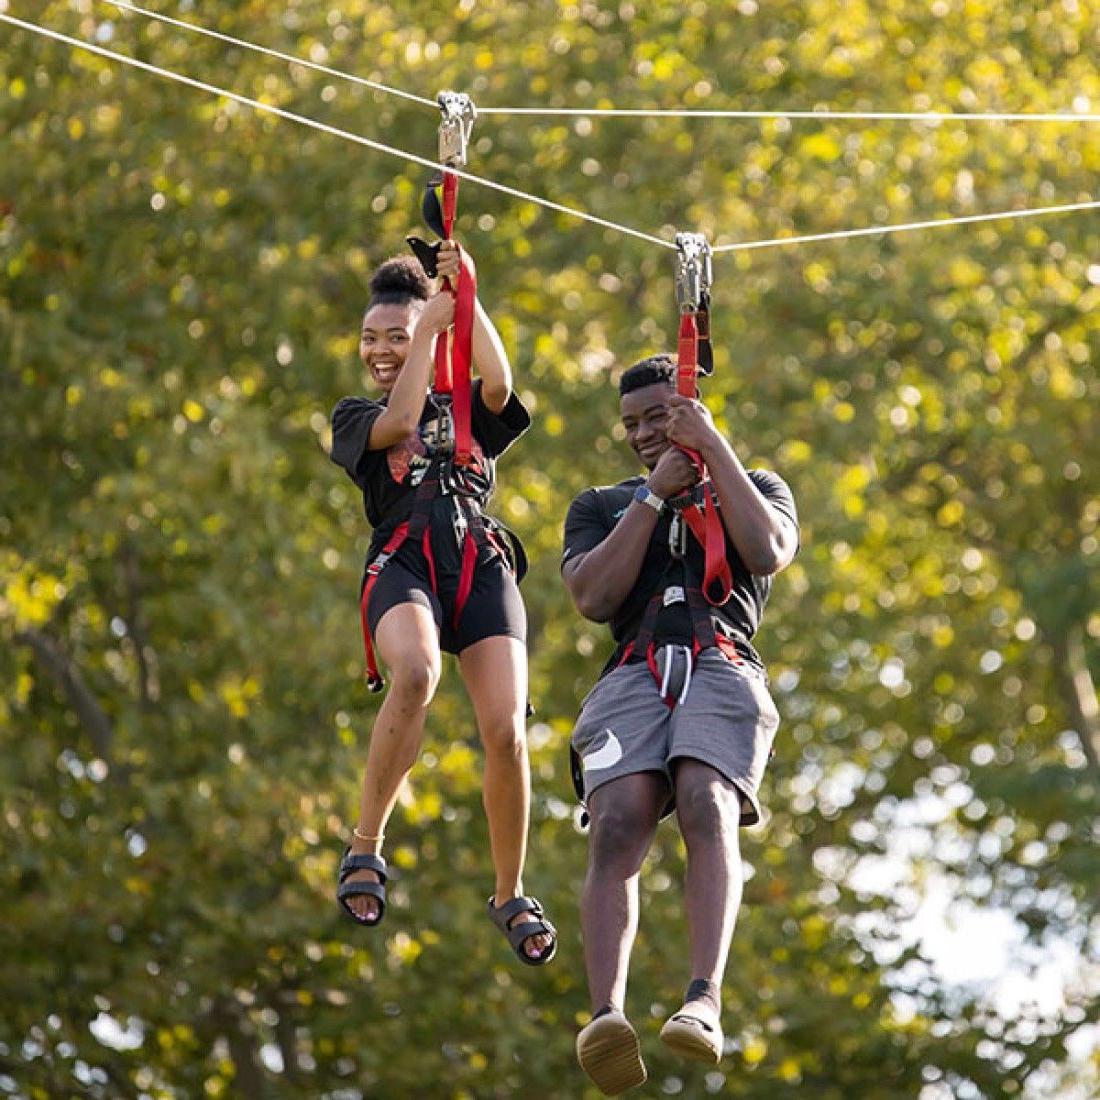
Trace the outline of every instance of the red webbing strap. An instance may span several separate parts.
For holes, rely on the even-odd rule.
[[[455,599],[453,622],[453,627],[457,630],[472,588],[476,563],[479,555],[477,543],[468,529],[464,541],[459,581]]]
[[[408,534],[409,522],[407,521],[398,526],[379,554],[368,567],[367,576],[361,596],[360,609],[365,652],[368,687],[371,692],[382,691],[383,683],[376,660],[368,619],[368,607],[370,596],[383,567],[391,556],[400,548]]]
[[[467,465],[472,461],[471,397],[472,337],[476,295],[476,268],[470,256],[460,249],[460,267],[455,286],[446,285],[446,290],[455,298],[455,318],[451,332],[440,335],[436,342],[434,392],[452,395],[452,411],[455,429],[455,464]],[[451,240],[455,217],[459,179],[454,173],[445,170],[443,178],[442,214],[445,240]]]
[[[434,558],[434,554],[431,542],[431,532],[430,527],[425,527],[422,538],[421,547],[422,552],[428,567],[430,584],[432,591],[438,595],[438,586]]]
[[[704,549],[705,563],[702,591],[708,601],[717,606],[726,602],[732,589],[732,575],[726,555],[725,534],[709,484],[704,486],[704,511],[700,511],[699,506],[694,503],[680,512],[692,534]]]
[[[677,393],[682,396],[694,399],[698,396],[697,382],[698,348],[699,334],[695,314],[690,312],[681,314],[678,345]]]
[[[482,550],[487,549],[498,556],[510,574],[515,574],[509,553],[479,509],[463,497],[455,497],[456,507],[462,508],[467,522],[459,580],[456,592],[452,627],[457,630],[472,591],[477,564]]]
[[[704,510],[701,514],[697,506],[693,505],[682,513],[692,532],[703,548],[705,556],[705,566],[702,590],[708,601],[719,606],[728,599],[732,588],[732,577],[726,556],[725,534],[711,488],[707,481],[707,471],[701,455],[692,449],[680,447],[695,467],[703,484]],[[698,396],[697,379],[699,331],[695,313],[689,312],[681,315],[678,344],[677,391],[680,396],[694,399]]]
[[[742,663],[744,659],[737,649],[734,640],[722,634],[717,634],[715,643],[717,647],[730,662],[736,664]]]

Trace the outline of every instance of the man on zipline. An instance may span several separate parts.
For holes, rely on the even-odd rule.
[[[790,490],[781,478],[767,470],[746,470],[702,403],[676,393],[676,361],[658,354],[631,366],[620,378],[621,416],[627,441],[649,473],[611,486],[587,489],[572,502],[565,523],[562,577],[579,611],[590,620],[609,623],[617,647],[582,707],[572,738],[577,781],[591,817],[588,868],[581,903],[581,923],[593,1018],[576,1038],[579,1064],[606,1095],[617,1095],[647,1079],[636,1033],[624,1013],[629,959],[638,924],[638,875],[661,817],[675,808],[687,853],[685,902],[690,944],[690,978],[683,1006],[666,1021],[660,1036],[671,1049],[686,1057],[717,1063],[722,1053],[720,986],[743,887],[737,828],[760,820],[758,790],[779,720],[760,658],[751,645],[775,574],[792,562],[799,542],[796,508]],[[705,554],[684,512],[703,492],[696,466],[681,447],[700,455],[717,499],[731,593],[718,607],[704,597]]]

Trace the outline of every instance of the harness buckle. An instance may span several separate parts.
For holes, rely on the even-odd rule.
[[[668,536],[669,551],[674,560],[682,560],[687,552],[687,538],[688,528],[683,516],[683,509],[692,505],[694,499],[689,493],[667,501],[672,513]]]
[[[462,552],[469,528],[469,522],[457,495],[452,498],[452,514],[451,521],[457,549]]]
[[[442,114],[439,130],[438,154],[440,163],[452,168],[465,166],[466,162],[467,147],[476,117],[476,110],[472,100],[466,93],[442,90],[436,98]]]
[[[455,448],[456,436],[452,405],[453,407],[452,395],[432,391],[428,397],[436,412],[436,439],[428,442],[432,454],[452,454]]]
[[[675,243],[677,254],[675,280],[677,300],[681,313],[696,313],[707,304],[712,283],[712,250],[704,234],[683,232],[675,235]]]
[[[376,577],[391,558],[393,553],[383,551],[370,562],[366,571],[367,575],[371,577]]]
[[[684,587],[680,585],[670,585],[665,588],[662,601],[664,608],[677,603],[681,603],[686,601],[686,597]]]

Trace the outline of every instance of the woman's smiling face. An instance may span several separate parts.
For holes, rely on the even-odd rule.
[[[362,321],[359,349],[360,358],[376,385],[386,394],[391,391],[405,362],[412,334],[423,305],[418,300],[402,304],[390,303],[373,305],[367,312]]]

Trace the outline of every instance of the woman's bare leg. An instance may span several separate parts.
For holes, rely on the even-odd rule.
[[[387,610],[380,620],[374,634],[375,647],[388,673],[390,685],[374,722],[364,773],[357,830],[370,841],[353,836],[351,843],[352,854],[381,854],[384,833],[402,784],[419,753],[427,710],[439,682],[441,662],[437,628],[430,610],[417,603],[402,603]],[[348,898],[348,904],[360,919],[374,919],[380,903],[372,897],[361,895]],[[348,881],[379,881],[373,871],[359,871],[348,876]]]
[[[508,636],[493,636],[465,648],[459,656],[460,669],[474,709],[485,753],[483,801],[489,828],[491,855],[495,871],[494,901],[497,907],[522,894],[522,875],[525,859],[530,806],[530,776],[526,740],[527,671],[525,644]],[[548,935],[531,936],[524,944],[524,951],[534,959],[552,944]],[[536,920],[531,913],[520,913],[512,925]]]

